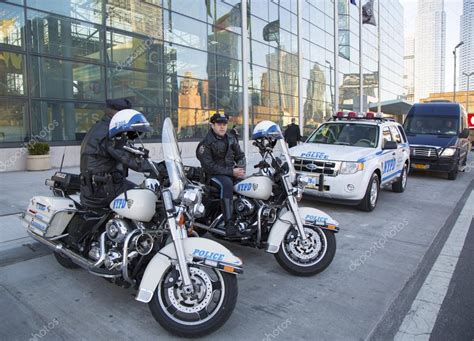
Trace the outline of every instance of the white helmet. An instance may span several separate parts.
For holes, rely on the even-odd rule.
[[[148,121],[143,114],[135,110],[131,109],[124,109],[119,111],[113,116],[109,125],[109,137],[114,137],[122,133],[126,132],[131,132],[140,133],[153,131]]]
[[[275,140],[283,138],[283,135],[279,126],[275,123],[271,121],[262,121],[256,125],[253,131],[252,138],[252,140],[255,140],[260,139],[265,137],[275,139]]]

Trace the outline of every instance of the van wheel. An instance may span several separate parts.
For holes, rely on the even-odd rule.
[[[363,211],[369,212],[375,209],[378,200],[380,188],[380,183],[379,176],[374,172],[368,184],[365,196],[359,204],[358,208]]]
[[[392,184],[392,191],[397,193],[401,193],[405,191],[407,180],[407,164],[405,164],[401,174],[399,178],[396,182]]]

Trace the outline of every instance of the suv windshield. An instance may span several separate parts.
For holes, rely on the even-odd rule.
[[[445,135],[457,135],[459,124],[459,119],[455,116],[426,115],[409,115],[404,124],[405,132],[408,134],[422,134]]]
[[[378,126],[365,124],[351,123],[325,123],[318,128],[309,138],[306,142],[313,143],[317,143],[352,146],[363,147],[370,147],[375,148],[378,143],[378,137],[379,133]]]

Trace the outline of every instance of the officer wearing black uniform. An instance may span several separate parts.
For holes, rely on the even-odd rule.
[[[288,147],[290,148],[296,146],[299,141],[300,143],[301,139],[300,129],[299,127],[295,122],[295,118],[292,118],[291,123],[287,128],[284,133],[284,137],[286,142],[288,143]]]
[[[108,135],[110,122],[113,116],[119,111],[125,109],[131,109],[131,104],[129,100],[125,99],[115,99],[106,101],[107,106],[103,118],[92,126],[86,135],[81,145],[80,167],[81,177],[80,199],[83,205],[90,208],[106,208],[115,197],[129,189],[136,187],[136,185],[125,178],[128,176],[128,168],[141,172],[151,171],[149,165],[121,148],[127,142],[124,140],[110,139]]]
[[[244,176],[246,163],[245,155],[242,151],[235,135],[227,133],[228,115],[216,113],[210,118],[211,128],[203,141],[200,142],[197,148],[196,154],[205,173],[211,178],[211,182],[219,187],[226,232],[226,236],[240,236],[238,229],[234,226],[233,219],[233,178],[240,178]]]

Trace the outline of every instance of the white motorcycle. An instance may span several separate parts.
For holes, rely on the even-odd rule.
[[[242,273],[242,262],[225,247],[214,241],[196,237],[188,238],[187,226],[197,217],[204,214],[201,187],[188,181],[185,176],[173,126],[168,117],[164,122],[162,138],[163,153],[168,177],[159,181],[162,176],[148,156],[148,151],[143,147],[137,148],[131,143],[124,148],[148,162],[156,178],[147,178],[140,187],[126,191],[111,202],[109,209],[91,211],[82,207],[75,193],[79,188],[70,180],[78,176],[60,172],[47,181],[55,193],[54,197],[36,196],[31,199],[22,219],[30,235],[36,240],[52,249],[58,262],[66,268],[82,267],[91,273],[122,286],[133,286],[138,289],[136,300],[147,303],[155,319],[170,332],[183,337],[194,337],[206,335],[222,326],[230,316],[235,306],[238,292],[236,274]]]
[[[242,237],[229,239],[231,242],[252,247],[261,248],[274,255],[279,264],[290,273],[300,276],[309,276],[317,274],[327,268],[333,260],[336,250],[335,234],[340,230],[338,222],[322,211],[315,208],[299,207],[298,203],[308,182],[307,176],[297,176],[286,144],[283,139],[279,126],[269,121],[262,121],[255,128],[252,138],[262,157],[262,161],[255,166],[258,172],[234,184],[234,221]],[[186,167],[188,176],[194,180],[208,183],[203,202],[206,207],[206,216],[196,219],[194,226],[199,235],[209,232],[216,238],[227,239],[219,196],[219,189],[211,186],[208,180],[203,180],[198,167]],[[277,152],[282,154],[277,158]]]

